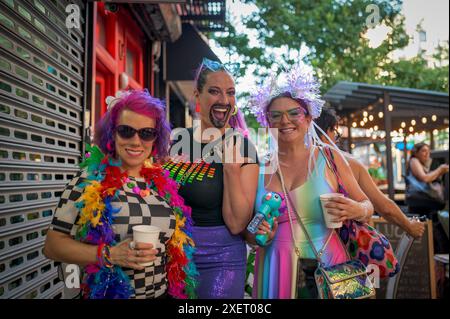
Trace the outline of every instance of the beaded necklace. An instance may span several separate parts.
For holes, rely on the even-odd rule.
[[[132,189],[133,193],[139,195],[144,198],[145,197],[149,195],[150,195],[150,189],[146,184],[146,188],[145,189],[141,189],[137,184],[128,177],[124,179],[124,184],[126,184],[128,188]]]

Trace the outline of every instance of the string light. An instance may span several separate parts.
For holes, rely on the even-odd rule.
[[[413,132],[414,130],[415,129],[411,126],[410,128],[409,126],[409,132]]]
[[[355,148],[355,144],[351,144],[351,148],[354,149]]]
[[[363,117],[367,117],[368,116],[368,112],[366,111],[363,112]]]
[[[368,118],[366,117],[363,118],[364,123],[367,123],[368,122]]]
[[[423,124],[426,124],[427,122],[427,118],[425,117],[423,117],[421,121],[422,121]]]
[[[381,132],[380,136],[383,140],[386,136],[386,133],[385,132]]]
[[[374,117],[373,115],[369,115],[369,121],[373,121]]]
[[[388,106],[388,110],[392,112],[394,108],[392,104],[389,104]]]
[[[364,126],[365,124],[364,120],[363,122],[362,120],[360,123],[361,126]]]
[[[397,131],[401,134],[403,133],[403,129],[401,128]]]
[[[433,130],[433,135],[438,135],[438,130],[436,129]]]
[[[378,131],[379,128],[376,124],[373,129],[376,131]]]
[[[380,111],[378,114],[379,119],[380,118],[383,118],[384,115],[383,112]]]
[[[355,122],[353,122],[352,125],[352,127],[356,128],[357,127],[357,123]]]
[[[433,123],[434,122],[437,120],[437,116],[436,115],[432,115],[431,120],[432,118]]]
[[[411,125],[414,125],[412,126],[416,125],[416,121],[414,119],[412,120],[411,121]]]
[[[402,122],[401,125],[402,128],[405,128],[406,127],[406,123],[404,122]]]

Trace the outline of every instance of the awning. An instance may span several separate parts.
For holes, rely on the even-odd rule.
[[[359,124],[363,117],[363,113],[366,112],[373,115],[373,119],[363,127],[365,128],[376,125],[380,129],[384,129],[384,119],[378,116],[379,112],[384,112],[384,99],[387,94],[393,111],[389,112],[392,119],[392,129],[397,129],[401,127],[401,123],[404,122],[409,125],[412,120],[416,121],[415,127],[415,131],[438,129],[448,127],[449,123],[449,94],[435,91],[398,87],[377,85],[372,84],[341,81],[335,85],[324,95],[324,99],[342,116],[348,116],[349,121],[357,123],[357,127],[361,127]],[[430,119],[433,115],[438,119],[434,121]],[[427,121],[422,122],[423,117],[427,117]]]
[[[188,23],[182,23],[182,35],[178,40],[172,43],[167,43],[167,55],[166,74],[165,81],[193,81],[195,75],[195,71],[204,57],[217,61],[220,61],[194,26]]]
[[[166,3],[158,3],[155,1],[145,1],[141,0],[140,3],[129,4],[130,9],[141,28],[145,32],[149,39],[161,41],[175,41],[181,34],[181,20],[177,12],[174,4]]]
[[[204,57],[216,61],[220,61],[219,59],[211,49],[206,41],[194,26],[189,23],[182,23],[182,35],[178,40],[172,43],[167,43],[166,57],[165,78],[166,82],[175,92],[179,98],[183,100],[187,104],[192,104],[194,85],[195,72],[202,61]]]

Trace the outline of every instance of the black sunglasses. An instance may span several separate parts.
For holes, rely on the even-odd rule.
[[[126,125],[120,125],[116,127],[116,131],[120,137],[125,139],[129,139],[135,136],[136,132],[142,141],[149,142],[154,140],[157,136],[157,130],[154,128],[142,128],[138,130],[137,130],[130,126]]]

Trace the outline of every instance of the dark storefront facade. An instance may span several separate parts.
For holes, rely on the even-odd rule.
[[[49,298],[60,297],[62,284],[57,277],[57,265],[43,256],[42,247],[54,207],[65,184],[76,172],[82,149],[83,113],[85,82],[85,28],[66,29],[65,25],[66,15],[64,2],[60,1],[25,1],[9,0],[0,2],[0,51],[1,76],[0,89],[0,178],[1,182],[0,203],[0,298]],[[86,7],[82,2],[71,1],[79,6],[81,21],[84,25]]]

